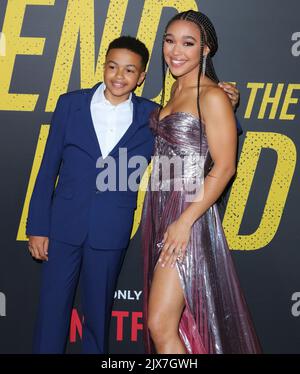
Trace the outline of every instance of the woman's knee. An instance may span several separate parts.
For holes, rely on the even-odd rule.
[[[161,323],[160,318],[158,314],[159,313],[149,313],[147,323],[148,328],[151,334],[151,336],[154,335],[156,335],[160,328]]]
[[[172,322],[172,318],[168,317],[167,316],[166,314],[159,311],[155,312],[149,313],[148,320],[148,328],[150,332],[152,339],[156,340],[160,340],[166,338],[171,335],[176,331],[176,324]]]

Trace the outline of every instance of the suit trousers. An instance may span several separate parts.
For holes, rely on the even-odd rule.
[[[117,280],[125,254],[126,249],[116,250],[100,250],[91,248],[86,237],[82,245],[77,246],[51,239],[49,240],[48,261],[44,261],[42,265],[42,273],[40,297],[33,342],[33,353],[64,353],[68,337],[72,309],[79,278],[81,283],[81,304],[84,317],[82,333],[82,352],[94,354],[108,353],[109,326],[114,295]]]

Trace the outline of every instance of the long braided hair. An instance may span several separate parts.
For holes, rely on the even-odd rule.
[[[188,10],[177,14],[167,23],[164,34],[165,35],[167,30],[172,23],[179,20],[183,20],[191,22],[199,26],[201,38],[199,62],[199,68],[197,82],[197,108],[199,120],[201,120],[200,104],[199,100],[200,96],[200,80],[202,72],[203,53],[205,45],[209,47],[210,50],[206,58],[206,64],[205,75],[213,81],[219,84],[219,80],[214,68],[212,58],[216,53],[218,49],[218,41],[215,29],[210,19],[204,14],[198,11]],[[161,101],[160,111],[163,108],[165,99],[166,65],[163,54],[163,42],[162,45],[162,67],[163,81]],[[226,201],[226,196],[230,187],[229,183],[217,201],[218,206],[221,210],[219,214],[223,215]]]
[[[207,55],[206,60],[206,64],[205,75],[212,80],[218,84],[219,80],[217,76],[213,65],[212,58],[217,51],[218,47],[218,41],[215,29],[212,23],[208,17],[204,14],[200,12],[192,10],[188,10],[177,14],[169,21],[165,29],[164,36],[167,30],[172,23],[179,20],[183,20],[191,22],[195,24],[199,27],[200,31],[201,38],[199,66],[198,76],[197,83],[197,105],[199,120],[201,117],[199,100],[200,94],[200,79],[202,72],[202,67],[203,55],[205,44],[209,47],[210,51]],[[164,60],[163,51],[163,44],[162,47],[162,65],[163,83],[161,99],[161,108],[164,106],[165,96],[166,65]]]

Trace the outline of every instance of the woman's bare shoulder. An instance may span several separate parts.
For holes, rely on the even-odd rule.
[[[223,108],[225,108],[229,106],[231,109],[231,104],[229,99],[227,95],[222,88],[217,85],[210,85],[203,87],[203,89],[202,94],[200,99],[202,103],[203,108],[205,108],[208,110],[212,109],[216,109],[216,107]]]

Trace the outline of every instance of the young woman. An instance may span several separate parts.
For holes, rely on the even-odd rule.
[[[218,85],[218,79],[213,68],[212,59],[218,48],[217,37],[211,21],[202,13],[190,10],[176,15],[167,25],[163,42],[164,65],[176,79],[167,105],[152,114],[151,126],[156,135],[155,151],[152,174],[144,204],[142,227],[145,271],[144,314],[146,329],[146,348],[148,352],[167,353],[260,353],[260,347],[237,276],[221,223],[216,202],[235,173],[237,144],[237,133],[235,117],[228,97]],[[163,172],[166,165],[162,162],[176,158],[183,160],[183,168],[170,168],[168,173]],[[191,193],[190,185],[198,187]],[[201,173],[204,181],[201,185]],[[178,181],[182,182],[179,189]]]

